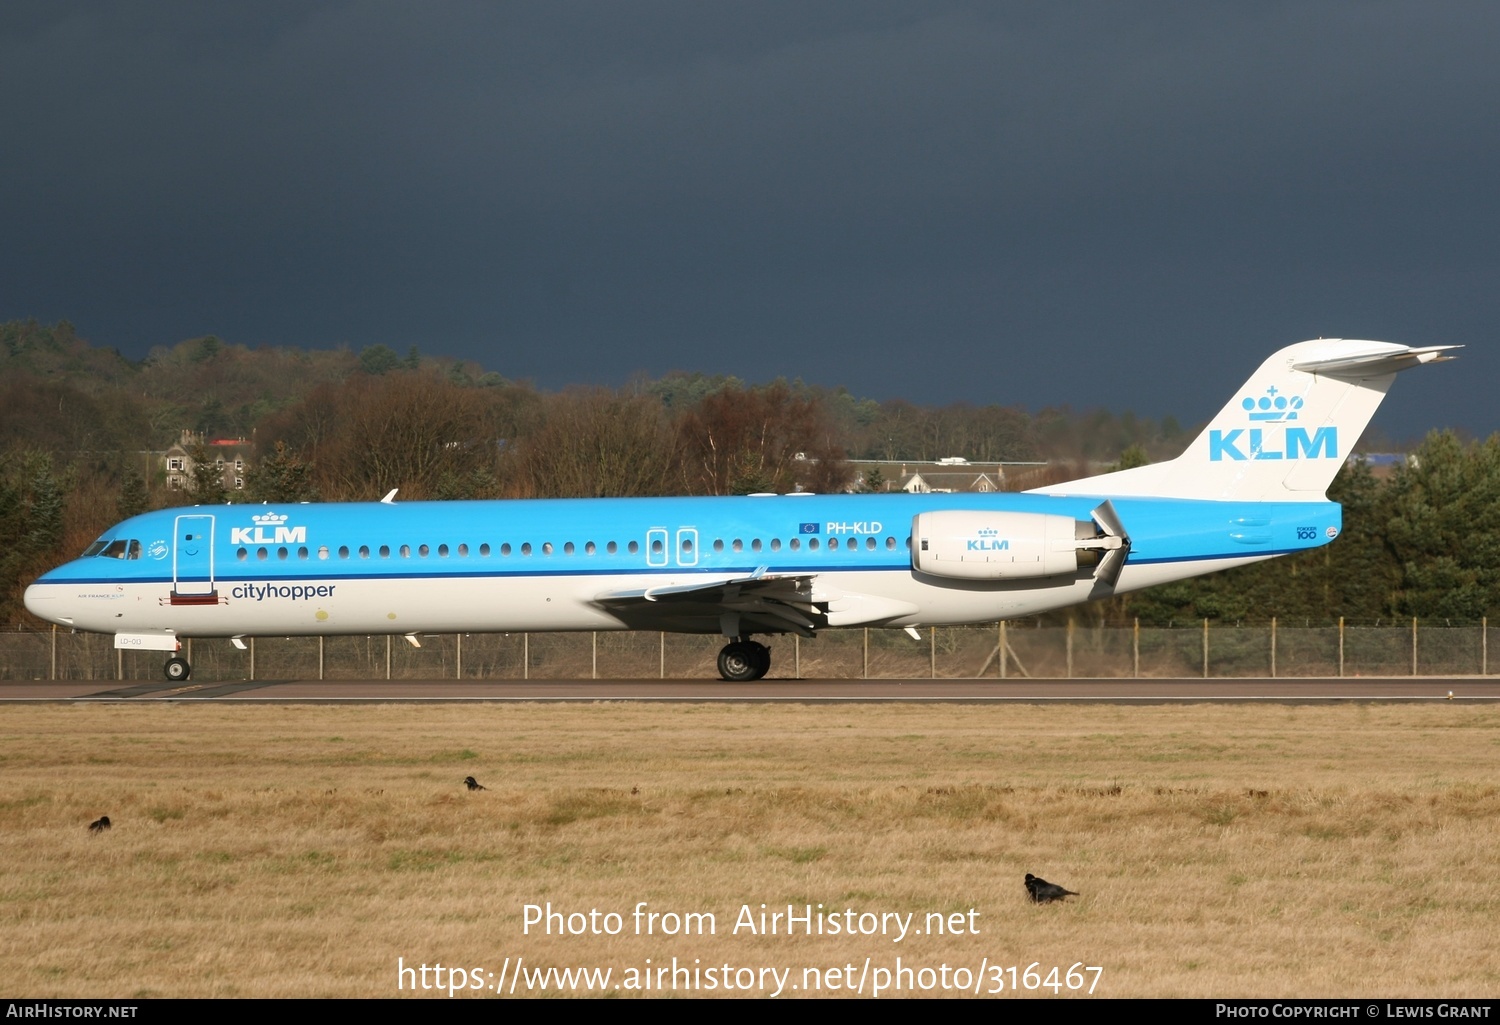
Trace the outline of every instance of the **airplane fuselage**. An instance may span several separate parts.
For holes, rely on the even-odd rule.
[[[1005,579],[968,579],[919,571],[911,551],[915,514],[957,509],[974,514],[1033,513],[1085,523],[1103,499],[1019,494],[873,495],[268,505],[176,508],[140,515],[113,528],[84,556],[46,574],[27,590],[27,607],[43,618],[79,629],[117,634],[164,633],[180,637],[445,632],[646,629],[725,634],[781,632],[761,626],[726,630],[723,595],[701,607],[690,600],[660,601],[658,596],[724,581],[792,578],[804,581],[809,629],[863,625],[892,626],[975,623],[1032,615],[1098,597],[1098,582],[1089,570]],[[1129,556],[1111,593],[1134,590],[1325,544],[1339,532],[1340,508],[1332,502],[1248,502],[1123,498],[1113,504],[1129,535]],[[996,560],[1024,542],[991,529],[953,542],[957,558]]]

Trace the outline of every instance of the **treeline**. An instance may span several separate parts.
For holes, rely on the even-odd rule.
[[[402,498],[580,497],[858,489],[852,459],[930,460],[955,454],[976,461],[1050,461],[1059,480],[1082,475],[1102,461],[1138,462],[1175,455],[1189,437],[1170,417],[1160,423],[1124,414],[957,404],[932,410],[899,400],[881,402],[783,380],[754,386],[732,378],[678,373],[616,389],[578,388],[551,394],[471,363],[376,345],[360,351],[250,348],[207,337],[155,349],[138,363],[78,338],[70,324],[0,323],[0,618],[19,622],[23,588],[36,574],[74,554],[113,522],[151,507],[225,501],[371,500],[399,487]],[[1364,471],[1348,471],[1335,484],[1335,497],[1345,502],[1345,539],[1314,554],[1114,600],[1079,614],[1116,619],[1169,620],[1426,616],[1472,621],[1495,606],[1494,582],[1479,554],[1495,543],[1486,515],[1463,522],[1482,532],[1466,531],[1450,519],[1486,490],[1493,444],[1466,447],[1447,435],[1426,442],[1415,465],[1380,483]],[[184,428],[211,438],[252,439],[257,454],[243,492],[225,493],[210,473],[200,473],[190,490],[168,490],[157,454],[179,439]]]

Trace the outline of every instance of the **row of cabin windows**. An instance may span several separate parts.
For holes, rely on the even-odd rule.
[[[337,558],[348,559],[355,555],[364,560],[372,557],[391,558],[394,550],[387,544],[372,551],[371,546],[363,545],[352,551],[348,545],[337,548]],[[431,546],[424,544],[418,546],[402,545],[395,551],[400,558],[418,557],[425,558],[435,553]],[[826,538],[826,549],[831,552],[844,548],[851,551],[860,549],[860,539],[851,537],[846,539]],[[446,558],[452,555],[465,558],[471,554],[470,545],[460,544],[452,549],[445,543],[435,548],[436,557]],[[509,543],[500,544],[498,551],[503,558],[518,551],[521,556],[531,556],[534,551],[532,543],[526,541],[515,548]],[[782,550],[782,539],[771,539],[767,547],[758,537],[749,541],[749,551],[760,552],[765,547],[774,552]],[[261,562],[271,558],[272,549],[261,547],[254,550],[254,557]],[[746,541],[736,538],[726,543],[731,551],[745,551]],[[664,554],[664,541],[658,538],[651,541],[651,553],[657,555]],[[694,542],[684,537],[681,541],[681,554],[688,555],[694,551]],[[824,542],[819,538],[813,537],[806,540],[807,550],[818,551]],[[274,549],[277,560],[288,560],[293,553],[288,547]],[[551,541],[538,546],[542,555],[554,555],[557,549]],[[611,540],[604,545],[604,550],[612,556],[620,551],[620,544]],[[316,557],[322,561],[332,557],[329,546],[319,546]],[[574,555],[578,550],[572,541],[561,545],[562,555]],[[592,540],[582,546],[583,554],[595,555],[599,548]],[[252,550],[241,546],[236,553],[238,561],[248,561]],[[786,545],[792,551],[801,550],[803,538],[793,537]],[[624,547],[629,554],[638,554],[642,545],[636,541],[630,541]],[[491,557],[492,547],[486,543],[478,546],[477,552],[480,557]],[[309,547],[296,548],[296,556],[300,561],[311,558]],[[865,550],[874,551],[879,546],[875,537],[866,537],[864,541]],[[715,539],[712,544],[713,552],[723,552],[727,545],[723,539]],[[888,551],[897,549],[896,537],[886,536],[884,546]],[[912,538],[906,537],[905,546],[910,549]]]

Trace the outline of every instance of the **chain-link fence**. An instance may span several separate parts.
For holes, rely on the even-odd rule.
[[[982,626],[923,628],[919,640],[900,630],[870,629],[829,630],[815,639],[771,638],[774,677],[864,679],[1288,677],[1489,675],[1487,621],[1477,625],[1345,625],[1288,627],[1269,624],[1154,627],[1064,627],[1015,622]],[[657,633],[602,632],[570,634],[421,634],[416,647],[401,635],[245,638],[240,644],[218,639],[185,640],[182,655],[191,662],[195,680],[358,679],[465,679],[714,678],[721,638]],[[111,636],[50,631],[0,633],[0,678],[15,680],[161,680],[165,652],[115,650]]]

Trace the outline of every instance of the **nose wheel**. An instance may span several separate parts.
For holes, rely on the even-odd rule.
[[[167,679],[172,682],[179,682],[186,681],[191,673],[190,664],[184,659],[180,657],[170,657],[164,665],[164,673]]]
[[[718,657],[718,668],[722,679],[732,682],[741,682],[757,680],[765,676],[772,664],[769,647],[757,642],[746,640],[736,640],[724,646]]]

